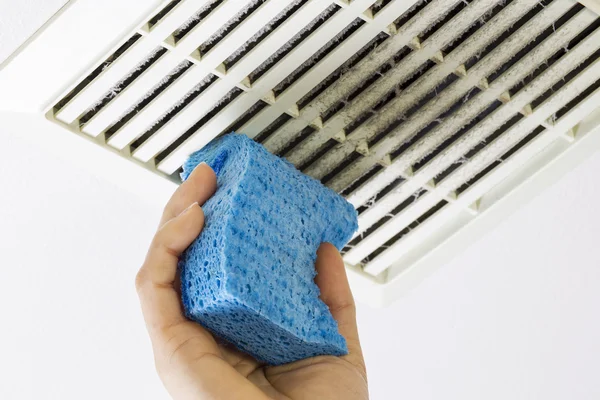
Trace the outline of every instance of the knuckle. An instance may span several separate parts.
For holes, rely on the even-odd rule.
[[[188,356],[195,350],[196,345],[198,338],[194,336],[186,338],[177,343],[170,349],[169,354],[167,360],[168,365],[173,365],[184,360]]]
[[[361,376],[365,381],[366,384],[368,382],[368,378],[366,365],[363,359],[361,357],[356,364],[358,371]]]
[[[354,302],[352,301],[344,301],[346,302],[341,302],[337,304],[330,306],[330,311],[333,313],[347,313],[352,316],[356,316],[356,306]]]

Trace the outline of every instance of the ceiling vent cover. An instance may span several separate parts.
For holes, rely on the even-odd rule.
[[[600,104],[600,22],[597,15],[573,0],[438,0],[411,2],[396,0],[172,0],[156,11],[53,104],[47,118],[175,182],[185,157],[219,135],[232,131],[243,133],[265,145],[271,152],[285,157],[303,171],[344,195],[359,211],[359,231],[343,252],[348,268],[376,284],[392,282],[474,220],[490,206],[581,139],[576,126]]]

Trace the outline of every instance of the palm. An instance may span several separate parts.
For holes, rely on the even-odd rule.
[[[204,222],[204,216],[200,207],[216,190],[216,178],[210,167],[201,164],[178,189],[165,208],[160,228],[153,241],[144,264],[137,276],[136,283],[145,319],[153,346],[157,370],[170,393],[176,400],[193,399],[263,399],[267,397],[274,399],[333,399],[362,400],[368,398],[366,373],[358,336],[354,303],[341,257],[336,248],[329,244],[322,245],[317,254],[316,268],[318,273],[315,281],[321,290],[321,300],[327,304],[338,325],[339,332],[346,338],[349,354],[343,357],[319,356],[280,366],[266,366],[226,345],[220,345],[210,333],[201,326],[186,319],[183,315],[177,281],[177,258],[200,233]]]
[[[174,388],[171,392],[177,399],[195,398],[187,395],[189,387],[194,385],[206,375],[207,364],[212,364],[215,369],[226,367],[237,372],[246,382],[259,389],[271,399],[364,399],[368,398],[366,376],[362,358],[351,354],[343,357],[325,356],[315,357],[280,366],[267,366],[244,354],[226,345],[218,345],[212,336],[200,326],[187,321],[171,328],[173,336],[168,340],[167,353],[160,356],[168,361],[160,372],[168,388]]]
[[[367,387],[366,376],[363,370],[344,359],[330,356],[323,356],[296,362],[283,367],[272,367],[264,369],[261,374],[270,383],[272,391],[267,388],[262,390],[272,398],[311,399],[333,399],[337,398],[344,399],[356,398],[357,399],[367,399]]]

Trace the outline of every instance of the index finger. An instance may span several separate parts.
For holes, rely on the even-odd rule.
[[[217,177],[211,167],[204,163],[201,163],[195,168],[186,181],[179,186],[165,207],[159,226],[161,226],[178,215],[190,205],[194,202],[198,202],[201,207],[217,190]]]

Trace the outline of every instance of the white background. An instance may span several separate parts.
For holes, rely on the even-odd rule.
[[[459,400],[502,399],[600,399],[600,313],[600,187],[598,183],[599,153],[504,222],[495,231],[474,242],[473,246],[392,306],[380,311],[359,304],[359,324],[368,365],[372,399],[430,399]],[[160,213],[162,200],[140,197],[91,174],[87,168],[62,159],[50,145],[37,145],[32,139],[46,132],[30,132],[27,124],[0,115],[0,357],[0,399],[163,399],[167,397],[153,370],[153,362],[132,283]],[[11,52],[65,2],[0,0],[1,33],[0,60]]]

